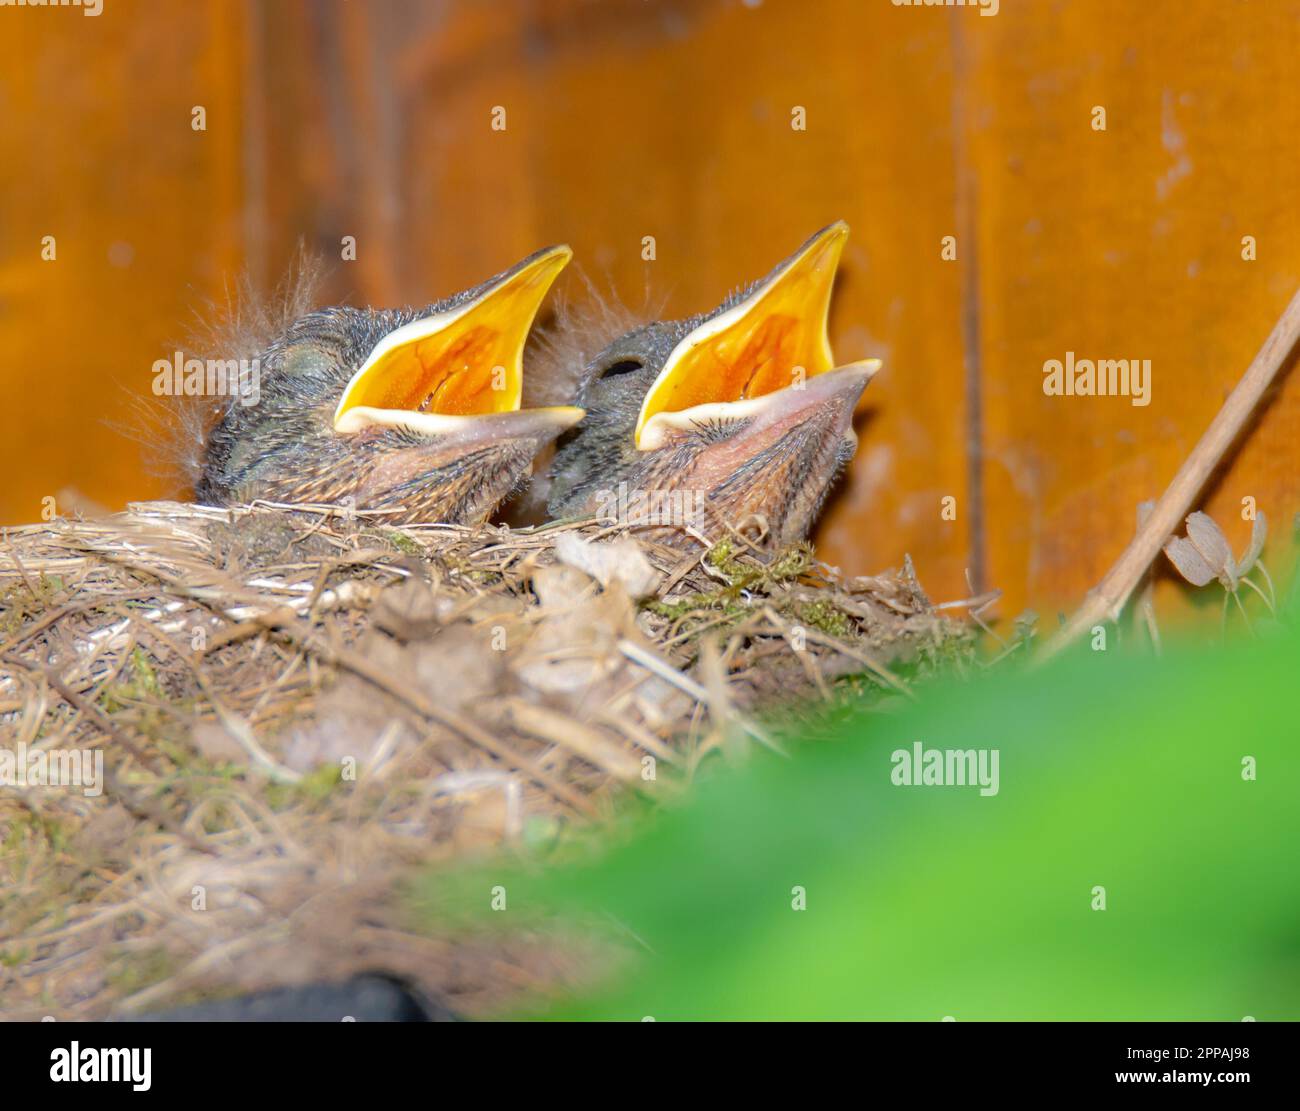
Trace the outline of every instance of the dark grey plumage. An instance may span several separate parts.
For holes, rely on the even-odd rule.
[[[738,292],[712,312],[679,321],[649,323],[616,339],[588,363],[581,375],[573,403],[587,412],[581,424],[561,438],[550,472],[549,514],[553,519],[582,511],[592,493],[636,469],[641,460],[632,438],[641,404],[675,346],[698,325],[729,307],[742,295]]]
[[[484,518],[525,479],[537,451],[557,435],[562,427],[513,421],[509,430],[468,446],[447,443],[411,427],[375,427],[344,435],[335,430],[332,419],[345,387],[381,340],[403,325],[468,304],[545,252],[541,252],[475,287],[420,309],[327,308],[300,315],[259,353],[260,397],[255,405],[228,398],[205,440],[195,492],[198,502],[217,505],[258,499],[302,503],[352,503],[358,508],[399,510],[387,520],[473,522]]]
[[[724,528],[760,518],[769,540],[782,545],[806,536],[835,478],[852,457],[856,445],[851,428],[853,406],[870,376],[841,370],[809,382],[809,393],[777,398],[767,412],[758,416],[738,408],[734,415],[724,411],[675,432],[663,446],[640,451],[633,438],[643,401],[678,345],[702,325],[750,299],[788,264],[788,259],[763,278],[732,293],[711,311],[678,321],[656,322],[621,335],[585,366],[573,403],[587,411],[582,423],[562,437],[549,473],[549,515],[555,519],[602,511],[621,487],[679,507],[682,493],[705,510],[702,518],[691,522],[695,530],[716,535]],[[656,540],[690,544],[690,529],[656,529]],[[777,422],[770,418],[782,405],[799,414],[798,421]]]

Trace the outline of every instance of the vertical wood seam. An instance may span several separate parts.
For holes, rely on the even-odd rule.
[[[972,125],[969,103],[968,49],[964,31],[963,11],[950,20],[950,42],[953,64],[953,149],[959,265],[961,269],[959,316],[961,320],[964,372],[966,492],[969,548],[968,567],[972,589],[977,594],[986,590],[986,525],[983,480],[983,414],[978,242],[977,227],[979,197],[978,182],[970,161],[969,142]]]

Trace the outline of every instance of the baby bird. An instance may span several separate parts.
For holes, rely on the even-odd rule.
[[[836,368],[826,331],[831,288],[849,228],[841,221],[820,231],[764,278],[732,296],[711,312],[682,321],[653,323],[618,338],[585,367],[575,402],[587,412],[581,424],[563,439],[550,470],[549,512],[553,519],[594,513],[651,529],[656,540],[680,547],[693,545],[700,535],[715,540],[728,526],[756,525],[766,543],[779,547],[805,538],[835,477],[857,449],[852,419],[855,404],[881,363],[875,359]]]
[[[544,249],[480,285],[420,309],[383,310],[336,307],[301,315],[259,355],[256,404],[231,399],[206,440],[195,490],[198,502],[217,505],[261,499],[279,502],[346,504],[358,509],[396,510],[384,519],[395,522],[480,523],[526,477],[536,453],[581,419],[583,410],[569,406],[521,410],[523,348],[544,295],[573,254],[566,245]]]

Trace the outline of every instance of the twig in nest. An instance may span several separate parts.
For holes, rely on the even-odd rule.
[[[861,664],[884,683],[910,700],[915,701],[916,697],[907,683],[892,672],[882,663],[868,652],[845,643],[832,636],[814,628],[805,628],[804,633],[806,639],[834,650]]]
[[[344,668],[401,701],[426,718],[436,721],[490,752],[501,760],[527,774],[552,794],[586,816],[595,818],[597,811],[588,800],[521,754],[513,751],[464,715],[437,705],[418,691],[409,689],[394,681],[368,659],[348,649],[328,645],[310,629],[295,621],[278,621],[268,626],[274,635],[281,636],[335,665]]]
[[[47,682],[75,709],[93,718],[101,730],[135,758],[146,769],[151,766],[143,751],[99,707],[70,688],[53,669],[13,655],[6,655],[4,661],[32,672],[43,675]],[[215,849],[184,830],[173,816],[150,800],[139,797],[125,788],[112,769],[104,767],[104,777],[106,785],[134,815],[178,837],[191,848],[209,855],[215,854]]]
[[[620,652],[628,658],[677,688],[702,705],[711,706],[710,694],[698,683],[686,676],[653,653],[629,640],[623,638],[618,645]],[[787,755],[775,739],[758,724],[738,714],[737,721],[745,731],[769,748],[781,755]]]

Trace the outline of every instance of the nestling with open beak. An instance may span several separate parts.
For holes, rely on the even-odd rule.
[[[562,441],[551,469],[550,516],[558,518],[636,506],[624,519],[654,528],[655,539],[680,546],[693,545],[692,530],[715,540],[725,526],[765,525],[765,541],[779,547],[805,537],[834,479],[857,449],[852,420],[855,404],[881,363],[875,359],[835,368],[826,328],[831,288],[849,228],[841,221],[819,232],[768,275],[706,314],[683,321],[653,323],[617,339],[586,366],[575,403],[588,411],[581,424]],[[685,511],[690,520],[668,520]]]
[[[533,320],[550,285],[573,255],[566,245],[540,251],[485,283],[422,309],[381,310],[335,307],[302,315],[260,355],[260,401],[254,405],[229,404],[207,438],[196,488],[196,500],[211,505],[258,499],[295,503],[351,504],[357,509],[396,509],[387,521],[479,523],[526,477],[536,453],[582,417],[582,409],[567,406],[522,410],[522,354]]]

